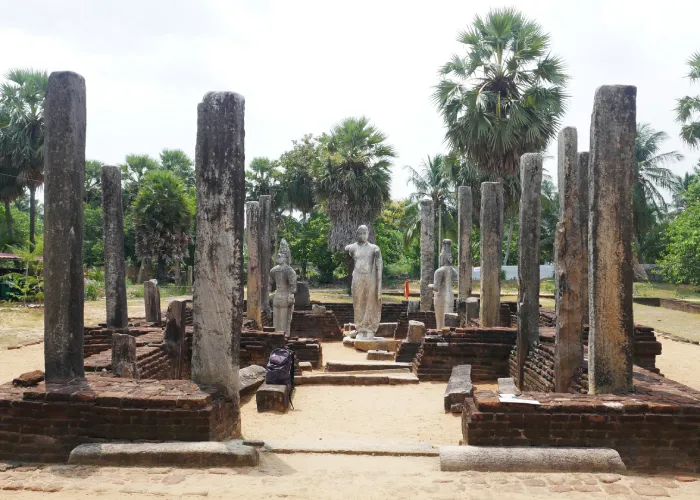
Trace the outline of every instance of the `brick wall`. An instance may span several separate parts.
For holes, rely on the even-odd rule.
[[[280,348],[285,346],[285,340],[284,333],[280,332],[265,332],[250,330],[244,330],[241,335],[240,350],[240,369],[252,365],[266,366],[271,351],[276,348]]]
[[[489,391],[479,391],[466,401],[462,416],[463,444],[482,446],[550,446],[573,447],[611,447],[617,450],[629,468],[652,471],[679,471],[700,472],[700,392],[635,366],[634,371],[635,394],[593,396],[585,394],[551,394],[527,391],[524,396],[539,401],[540,405],[501,403],[496,393]]]
[[[150,322],[142,326],[132,326],[126,331],[123,329],[114,329],[103,326],[90,326],[84,328],[84,343],[83,352],[85,359],[93,355],[107,350],[111,350],[112,346],[112,337],[113,333],[127,333],[137,338],[143,335],[150,334],[158,332],[162,332],[162,327],[158,326],[151,326]]]
[[[342,339],[342,331],[340,326],[333,311],[328,311],[323,315],[313,315],[309,310],[299,311],[294,310],[292,318],[290,336],[293,337],[312,338],[327,339]]]
[[[123,440],[176,441],[198,441],[223,440],[240,436],[240,429],[235,428],[237,411],[231,402],[224,399],[215,391],[203,392],[193,382],[181,380],[162,381],[107,378],[88,375],[87,379],[66,384],[50,383],[27,389],[15,388],[10,384],[0,385],[0,459],[36,462],[65,462],[74,446],[85,443]]]
[[[516,342],[517,330],[513,328],[497,328],[458,328],[449,334],[439,334],[434,330],[429,331],[414,361],[414,371],[420,380],[448,381],[453,366],[465,364],[472,364],[472,380],[494,380],[499,377],[507,377],[509,373],[509,355]]]
[[[322,346],[317,340],[305,338],[293,338],[288,339],[287,346],[290,349],[295,352],[295,358],[297,362],[310,361],[314,369],[321,369],[323,360],[322,351]]]

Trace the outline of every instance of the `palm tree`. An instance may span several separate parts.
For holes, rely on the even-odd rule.
[[[321,138],[321,160],[316,168],[316,191],[331,221],[331,227],[329,233],[329,248],[333,251],[342,251],[346,245],[353,242],[358,225],[366,225],[370,230],[370,238],[374,238],[373,222],[379,215],[384,204],[389,198],[391,160],[396,156],[394,148],[386,143],[387,136],[370,123],[368,117],[347,118],[332,128],[330,134],[324,134]]]
[[[18,184],[28,187],[30,194],[30,250],[34,250],[35,242],[36,210],[36,190],[43,184],[44,150],[44,120],[43,111],[44,99],[48,83],[48,76],[46,72],[29,69],[16,69],[6,73],[6,81],[0,87],[0,104],[5,110],[4,114],[7,118],[7,123],[2,124],[2,140],[3,156],[8,157],[17,174]]]
[[[252,159],[251,163],[245,173],[247,200],[257,201],[261,195],[274,195],[279,192],[279,180],[281,176],[278,166],[278,162],[264,157],[257,157]]]
[[[428,156],[426,160],[422,161],[419,171],[409,166],[404,167],[410,172],[410,181],[415,189],[409,198],[414,204],[418,205],[421,199],[428,198],[432,200],[434,211],[438,219],[438,244],[442,241],[443,221],[443,212],[448,218],[453,219],[450,212],[455,209],[455,197],[451,175],[450,157],[438,153],[432,157]],[[454,220],[451,221],[454,226]]]
[[[280,195],[282,199],[280,206],[285,206],[292,210],[299,210],[302,215],[302,223],[306,223],[307,217],[313,210],[316,204],[316,181],[313,174],[314,167],[319,161],[319,145],[317,139],[310,134],[306,134],[301,140],[292,141],[294,147],[280,156],[279,163],[282,170]]]
[[[695,96],[686,96],[677,100],[676,113],[676,121],[682,124],[680,136],[685,143],[692,148],[700,146],[700,95]],[[692,84],[700,80],[700,52],[694,52],[687,62],[690,67],[687,77]]]
[[[434,98],[447,128],[446,139],[455,151],[473,161],[480,170],[495,175],[498,181],[517,174],[520,156],[525,153],[543,151],[556,132],[565,110],[567,97],[564,91],[567,78],[562,60],[550,53],[550,38],[537,23],[527,18],[514,8],[493,9],[483,18],[477,15],[469,28],[459,34],[458,41],[466,46],[467,54],[463,57],[456,55],[439,70],[441,80],[435,89]]]
[[[642,252],[639,243],[640,236],[656,223],[658,216],[667,213],[668,205],[659,189],[665,189],[675,195],[682,187],[682,180],[663,165],[683,160],[683,155],[675,150],[663,153],[659,152],[662,143],[668,139],[668,135],[662,131],[656,131],[648,124],[637,124],[637,134],[635,148],[635,167],[633,200],[634,222],[634,241],[636,249],[636,255],[635,272],[644,280],[646,274],[640,264]]]

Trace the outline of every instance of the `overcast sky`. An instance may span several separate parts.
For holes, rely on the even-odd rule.
[[[309,133],[320,134],[345,117],[365,115],[387,135],[399,154],[394,167],[392,198],[403,198],[412,192],[403,165],[417,166],[423,157],[445,151],[443,124],[430,98],[439,67],[455,52],[464,54],[455,36],[479,13],[484,15],[492,6],[515,5],[552,35],[552,52],[565,59],[570,76],[570,105],[563,124],[578,127],[579,151],[588,150],[590,116],[595,88],[604,84],[632,84],[638,86],[637,119],[671,135],[663,150],[680,150],[687,159],[671,168],[679,174],[692,169],[700,154],[682,146],[673,112],[676,97],[700,93],[700,84],[692,88],[686,78],[688,57],[700,47],[700,33],[694,20],[700,19],[700,1],[675,2],[603,1],[569,2],[558,1],[480,2],[436,0],[425,2],[358,0],[347,2],[292,0],[169,1],[30,1],[2,0],[0,74],[14,67],[77,71],[87,79],[87,157],[109,163],[121,163],[127,153],[146,153],[156,157],[163,148],[181,148],[194,157],[197,105],[207,90],[232,90],[246,96],[246,161],[260,155],[275,158],[291,147],[291,141]],[[544,164],[551,175],[556,173],[554,159]]]

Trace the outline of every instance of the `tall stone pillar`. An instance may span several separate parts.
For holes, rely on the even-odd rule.
[[[161,309],[160,291],[156,279],[144,281],[144,300],[146,317],[146,321],[156,323],[160,323],[162,318]]]
[[[460,301],[469,297],[471,293],[472,283],[472,271],[471,242],[473,202],[471,188],[467,186],[460,186],[458,189],[458,229],[459,233],[458,252],[459,287],[458,289]]]
[[[262,310],[261,305],[261,284],[262,280],[261,271],[261,251],[260,228],[261,224],[260,217],[260,207],[259,202],[249,200],[246,204],[247,263],[247,318],[255,320],[259,328],[262,328],[261,314]]]
[[[483,182],[482,186],[481,215],[480,266],[480,319],[482,327],[495,327],[499,325],[500,290],[500,276],[502,256],[503,212],[504,208],[503,199],[503,190],[500,182]]]
[[[588,290],[589,284],[588,275],[589,271],[588,266],[589,257],[588,240],[589,200],[589,152],[580,152],[578,155],[578,163],[579,177],[581,212],[582,251],[581,258],[583,267],[582,284],[582,307],[583,325],[589,324],[589,301]]]
[[[52,72],[49,77],[44,106],[45,131],[44,136],[44,290],[45,294],[44,315],[44,337],[45,377],[47,381],[84,377],[83,348],[84,313],[83,248],[83,208],[85,164],[86,115],[86,89],[83,77],[73,72]]]
[[[197,383],[221,386],[234,405],[234,413],[237,423],[234,437],[240,436],[239,364],[240,338],[243,320],[244,287],[243,252],[244,207],[245,199],[244,154],[244,97],[233,92],[208,92],[198,107],[196,154],[197,223],[197,243],[195,253],[195,272],[193,302],[194,330],[192,362],[192,380]]]
[[[186,300],[172,300],[168,306],[167,316],[164,334],[163,342],[166,352],[170,358],[172,371],[174,379],[181,379],[183,370],[183,363],[187,361],[185,359],[186,347],[185,341],[186,335]]]
[[[632,255],[633,207],[632,203],[636,131],[636,86],[600,86],[595,93],[590,135],[591,141],[589,172],[589,296],[590,318],[589,351],[589,393],[596,394],[633,391],[633,274]]]
[[[104,264],[106,311],[106,323],[108,327],[117,328],[124,328],[128,327],[124,246],[124,229],[122,207],[121,171],[119,167],[104,165],[101,172],[104,242]]]
[[[583,293],[583,247],[581,205],[581,190],[577,148],[577,130],[573,127],[566,127],[560,131],[558,138],[558,170],[559,216],[555,238],[556,341],[554,370],[556,392],[568,392],[569,387],[583,360],[583,345],[582,341],[583,325],[582,297]]]
[[[421,263],[420,296],[420,310],[426,312],[432,310],[433,293],[429,286],[432,282],[434,275],[434,227],[435,223],[434,216],[434,209],[432,200],[428,199],[422,199],[420,203],[421,230],[420,237]]]
[[[519,217],[519,250],[518,261],[519,283],[518,306],[518,332],[517,336],[518,356],[518,378],[519,388],[523,387],[524,375],[523,371],[529,348],[539,341],[539,294],[540,282],[539,261],[540,257],[542,158],[540,154],[528,153],[521,156],[520,165],[521,195]]]
[[[260,209],[260,263],[261,285],[261,299],[262,309],[268,314],[268,319],[271,313],[271,309],[269,304],[270,288],[270,273],[272,258],[272,196],[268,195],[261,195],[259,199]]]

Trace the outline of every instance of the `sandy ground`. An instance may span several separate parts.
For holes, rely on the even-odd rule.
[[[672,310],[660,307],[654,307],[638,304],[634,304],[634,316],[635,322],[653,327],[658,332],[670,333],[696,341],[700,341],[700,314],[695,314]]]

